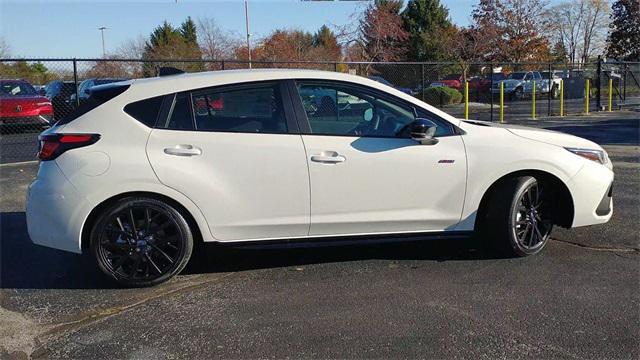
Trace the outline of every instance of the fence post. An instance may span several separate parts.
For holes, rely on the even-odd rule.
[[[553,87],[553,76],[552,71],[553,71],[551,62],[550,64],[549,62],[549,69],[548,67],[549,72],[548,87],[548,111],[547,116],[551,116],[551,102]]]
[[[338,72],[338,62],[336,62],[338,61],[334,62],[334,72]]]
[[[75,89],[76,96],[75,97],[76,103],[76,107],[79,107],[80,103],[80,97],[78,85],[77,65],[77,61],[76,58],[73,58],[73,73]]]
[[[504,121],[504,82],[500,80],[500,96],[499,94],[500,102],[499,119],[502,124]],[[493,100],[492,102],[492,110],[493,108]],[[492,95],[492,101],[493,99],[493,93]],[[492,113],[493,115],[493,110]]]
[[[221,70],[225,70],[225,62],[223,59],[221,62]]]
[[[465,80],[464,95],[465,103],[464,108],[464,112],[465,120],[468,120],[469,118],[469,82]]]
[[[588,79],[586,79],[585,86],[585,114],[589,115],[589,109],[590,91],[590,80]]]
[[[627,82],[627,78],[628,64],[625,64],[624,71],[624,77],[623,94],[623,98],[622,100],[623,104],[626,104],[626,96]]]
[[[613,79],[611,78],[609,78],[608,85],[608,111],[611,112],[612,112],[612,104],[613,86]]]
[[[532,119],[535,120],[536,118],[536,84],[535,80],[533,81],[532,82]]]
[[[494,101],[494,97],[492,92],[494,79],[493,78],[494,67],[492,62],[490,66],[490,82],[491,80],[489,95],[490,93],[490,121],[493,121],[493,115]],[[502,90],[501,93],[502,95]],[[502,118],[501,121],[502,123]]]
[[[599,54],[597,61],[597,77],[596,90],[597,96],[596,101],[597,107],[597,111],[600,111],[601,107],[601,90],[602,64],[602,59],[600,55]]]
[[[421,64],[421,100],[424,101],[425,86],[425,65],[423,64]]]
[[[564,79],[561,79],[560,82],[560,117],[563,117],[564,115]]]

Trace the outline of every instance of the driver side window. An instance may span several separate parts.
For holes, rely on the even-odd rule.
[[[358,89],[346,86],[298,82],[298,91],[311,128],[311,132],[315,134],[334,135],[369,136],[386,137],[395,137],[401,135],[402,128],[414,120],[413,109],[397,105]]]

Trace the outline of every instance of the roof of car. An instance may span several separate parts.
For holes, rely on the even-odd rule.
[[[160,95],[163,93],[170,93],[220,85],[249,82],[288,79],[304,79],[337,80],[363,84],[372,87],[382,89],[386,91],[397,91],[385,85],[365,77],[337,72],[315,70],[293,69],[243,69],[237,70],[210,71],[206,72],[188,73],[149,78],[137,79],[124,82],[131,84],[132,90],[137,88],[139,90],[149,92],[154,92]]]

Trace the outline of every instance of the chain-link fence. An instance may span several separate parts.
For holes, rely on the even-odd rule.
[[[258,68],[285,68],[310,69],[342,72],[367,77],[386,84],[435,106],[456,117],[492,121],[516,121],[551,116],[583,114],[600,110],[616,109],[626,106],[640,106],[640,63],[598,61],[585,64],[528,63],[416,63],[314,62],[266,62],[181,60],[92,59],[0,59],[0,148],[0,163],[33,160],[35,155],[37,134],[42,130],[63,117],[88,98],[91,86],[127,79],[157,76],[161,67],[173,67],[189,72]]]

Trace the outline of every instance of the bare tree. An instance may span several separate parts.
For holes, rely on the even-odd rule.
[[[198,21],[198,25],[199,43],[204,59],[209,60],[221,60],[230,58],[234,55],[234,50],[240,46],[240,42],[239,37],[231,33],[223,31],[212,18],[200,18]]]
[[[128,40],[119,47],[116,53],[117,58],[130,59],[142,59],[145,49],[145,44],[146,40],[144,36],[140,35],[137,38]]]
[[[552,25],[550,28],[551,32],[550,37],[565,48],[568,56],[571,63],[582,63],[587,62],[590,57],[594,55],[595,49],[602,49],[607,32],[608,10],[608,4],[606,0],[571,0],[559,4],[551,8],[547,13],[548,22]]]
[[[10,49],[9,45],[5,42],[4,38],[0,37],[0,58],[6,58],[11,56],[10,53]]]
[[[596,47],[601,55],[604,51],[604,45],[608,31],[609,11],[609,3],[605,0],[581,0],[587,2],[587,10],[585,20],[585,27],[582,36],[582,49],[581,58],[583,63],[586,63],[593,54]]]

